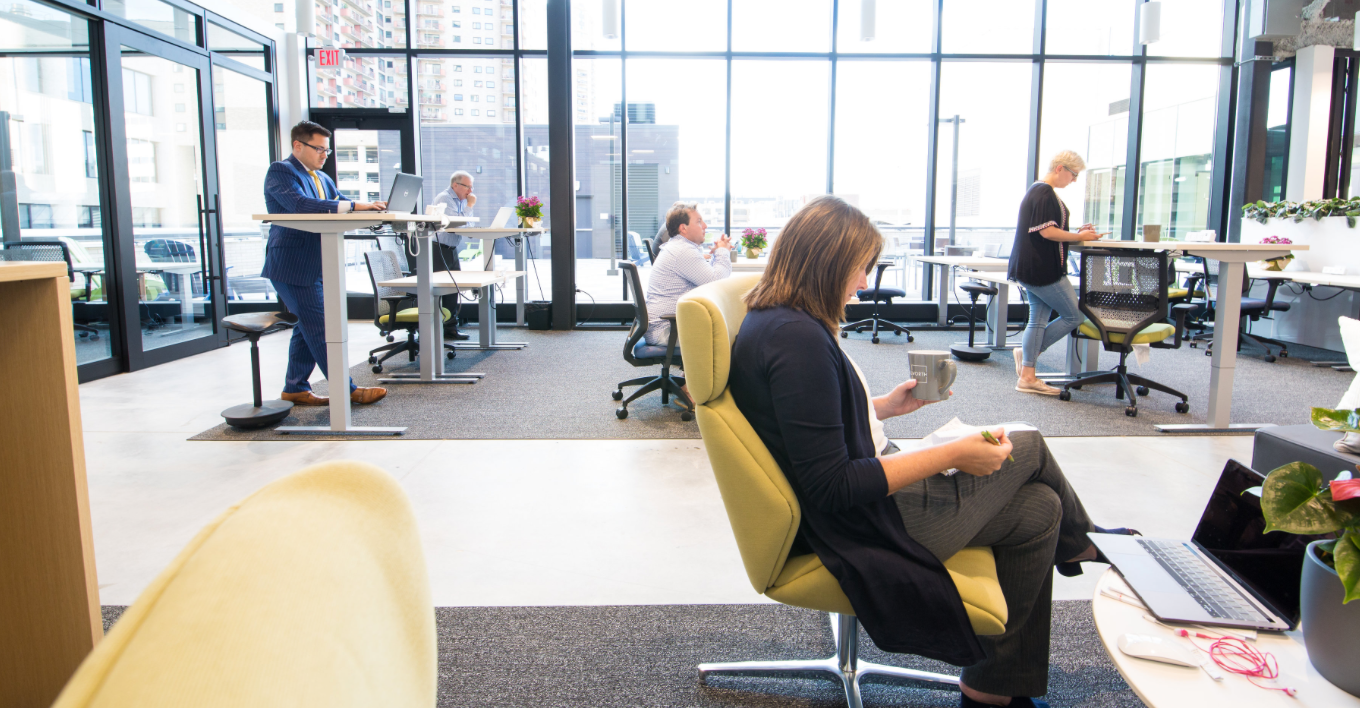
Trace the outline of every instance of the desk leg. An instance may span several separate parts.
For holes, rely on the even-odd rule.
[[[523,328],[526,324],[525,315],[525,304],[527,300],[527,266],[525,254],[527,234],[522,234],[514,239],[515,245],[515,270],[526,274],[516,279],[516,325]]]
[[[192,273],[181,273],[178,279],[179,286],[176,294],[179,299],[181,308],[180,325],[181,330],[187,329],[193,326],[194,320],[194,314],[192,294]]]
[[[1266,424],[1231,424],[1230,420],[1237,353],[1237,341],[1240,328],[1240,309],[1241,293],[1239,287],[1225,287],[1219,286],[1216,307],[1207,424],[1183,424],[1154,426],[1160,432],[1228,432],[1247,433],[1266,426]],[[1241,283],[1244,276],[1245,264],[1240,262],[1219,262],[1220,284]]]
[[[459,344],[455,346],[459,349],[492,350],[519,350],[528,345],[524,342],[511,342],[501,343],[496,341],[497,325],[496,321],[494,292],[496,286],[486,286],[480,289],[479,316],[479,337],[480,341],[476,344]]]
[[[482,238],[482,257],[483,261],[482,270],[487,271],[493,270],[495,241],[497,240],[493,238]]]
[[[395,435],[405,433],[406,427],[356,427],[352,425],[349,380],[347,310],[344,237],[342,233],[320,233],[322,253],[323,287],[330,421],[330,426],[281,426],[275,430],[280,433],[362,435],[368,434]]]
[[[996,283],[998,293],[993,299],[993,306],[988,316],[988,322],[992,329],[991,340],[988,346],[994,350],[1015,349],[1017,345],[1007,344],[1007,333],[1009,298],[1009,286],[1003,283]]]
[[[938,287],[937,291],[938,325],[943,328],[948,325],[947,309],[948,303],[948,295],[953,286],[950,276],[951,267],[941,264],[935,264],[939,270]]]
[[[416,258],[419,348],[420,374],[395,374],[379,379],[380,383],[388,384],[401,383],[475,383],[484,374],[461,374],[455,377],[444,373],[443,323],[441,298],[433,293],[433,249],[437,247],[437,242],[432,238],[427,238],[411,234],[411,239],[419,239],[420,250]]]

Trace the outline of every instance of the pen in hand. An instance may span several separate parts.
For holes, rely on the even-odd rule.
[[[984,439],[990,443],[997,446],[1001,446],[1001,443],[993,437],[989,431],[985,430],[980,432]],[[1013,455],[1007,454],[1007,460],[1011,462],[1015,462]]]

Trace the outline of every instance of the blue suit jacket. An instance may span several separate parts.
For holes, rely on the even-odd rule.
[[[268,213],[336,213],[341,200],[348,201],[338,190],[328,174],[317,172],[325,194],[317,194],[315,184],[304,166],[291,155],[287,159],[271,163],[265,178],[264,195]],[[295,285],[310,285],[319,281],[322,275],[320,240],[318,234],[284,227],[276,223],[271,225],[262,277]]]

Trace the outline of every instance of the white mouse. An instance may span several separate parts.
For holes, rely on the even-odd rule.
[[[1199,667],[1201,662],[1198,657],[1182,646],[1170,639],[1138,634],[1123,634],[1117,638],[1117,646],[1125,654],[1133,657],[1187,667]]]

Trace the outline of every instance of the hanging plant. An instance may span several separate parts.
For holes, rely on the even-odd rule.
[[[1335,217],[1346,216],[1348,227],[1355,228],[1356,218],[1360,216],[1360,197],[1353,197],[1348,199],[1338,198],[1298,202],[1281,201],[1272,203],[1263,201],[1259,201],[1242,206],[1243,216],[1263,224],[1270,218],[1291,219],[1296,223],[1308,218],[1319,220],[1325,217]]]

